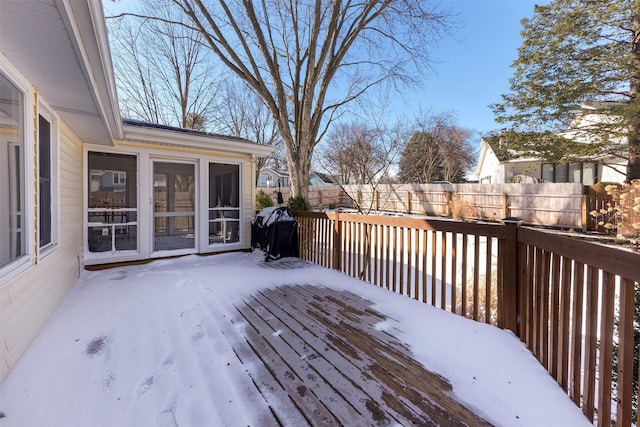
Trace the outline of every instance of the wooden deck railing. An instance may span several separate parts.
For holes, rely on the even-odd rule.
[[[514,331],[591,421],[601,425],[629,426],[637,414],[637,404],[639,327],[633,320],[640,317],[635,301],[640,289],[640,254],[539,230],[512,225],[469,223],[440,220],[330,213],[295,213],[299,224],[301,258],[326,266],[450,312]]]

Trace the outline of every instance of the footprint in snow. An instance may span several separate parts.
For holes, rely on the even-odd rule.
[[[213,292],[210,288],[202,286],[200,286],[199,289],[203,294],[207,295],[212,293]]]
[[[177,421],[176,421],[174,412],[171,410],[167,410],[159,413],[156,417],[156,425],[159,427],[178,427]]]
[[[205,332],[201,325],[197,324],[199,325],[195,325],[192,329],[192,341],[194,342],[200,340],[205,334]]]
[[[148,376],[141,381],[136,388],[135,393],[135,397],[140,397],[149,391],[149,390],[159,379],[164,372],[170,367],[174,365],[174,361],[170,356],[162,363],[163,364]]]
[[[185,286],[188,281],[185,279],[181,279],[183,280],[179,280],[175,285],[175,287],[180,288]]]

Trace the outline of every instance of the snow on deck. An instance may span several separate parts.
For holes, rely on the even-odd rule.
[[[292,259],[263,263],[259,254],[227,254],[208,257],[193,256],[94,272],[85,271],[74,288],[0,388],[0,427],[32,425],[158,426],[356,424],[482,425],[486,423],[509,426],[568,425],[590,425],[581,413],[520,341],[508,332],[456,316],[332,271]]]

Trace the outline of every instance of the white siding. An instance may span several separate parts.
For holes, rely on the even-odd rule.
[[[59,246],[24,272],[0,288],[0,382],[6,377],[9,371],[15,364],[62,301],[77,279],[79,271],[79,257],[81,253],[82,237],[82,143],[64,124],[60,123],[59,159],[60,171],[60,223]],[[35,233],[35,229],[30,232]]]

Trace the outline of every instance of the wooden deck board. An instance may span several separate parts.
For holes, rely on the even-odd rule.
[[[237,315],[231,321],[237,326],[226,331],[229,341],[276,418],[281,424],[338,425],[387,425],[391,424],[416,425],[484,426],[489,424],[455,400],[451,392],[451,387],[445,379],[425,369],[414,360],[408,347],[391,334],[398,331],[395,325],[381,329],[375,327],[381,322],[395,322],[371,308],[371,303],[351,293],[314,285],[289,285],[262,291],[235,305]]]

